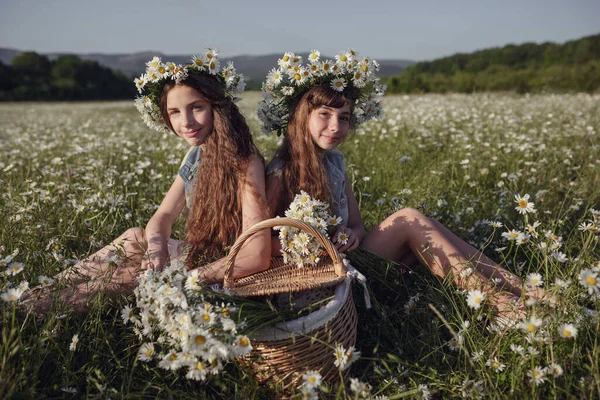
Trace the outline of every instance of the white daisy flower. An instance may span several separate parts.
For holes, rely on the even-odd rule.
[[[352,61],[353,57],[351,53],[346,51],[342,51],[344,52],[341,52],[335,56],[336,62],[339,66],[345,66],[348,64]]]
[[[42,287],[46,287],[51,286],[54,282],[54,280],[44,275],[42,275],[38,277],[38,281]]]
[[[533,202],[529,202],[530,196],[529,194],[524,194],[526,195],[522,196],[518,195],[515,195],[514,199],[517,204],[515,208],[519,213],[524,215],[530,213],[534,213],[536,212],[535,207]]]
[[[154,345],[151,343],[144,343],[140,348],[138,352],[138,358],[142,361],[143,361],[147,362],[152,360],[155,353]]]
[[[333,89],[339,92],[342,92],[345,88],[347,85],[347,84],[344,78],[339,77],[332,80],[330,86]]]
[[[204,381],[209,371],[208,367],[203,361],[199,360],[195,360],[189,368],[187,373],[186,378],[199,381]]]
[[[594,294],[600,292],[600,281],[598,278],[598,273],[590,269],[585,269],[580,272],[579,276],[579,280],[580,284],[587,288],[589,295]]]
[[[312,50],[308,57],[308,61],[312,64],[317,63],[319,60],[320,56],[320,52],[317,50]]]
[[[70,351],[75,351],[77,346],[79,342],[78,334],[75,334],[72,338],[69,348]]]
[[[559,325],[558,331],[562,338],[575,338],[577,334],[578,330],[573,324],[564,324],[560,326]]]
[[[192,63],[196,68],[203,69],[207,68],[209,63],[209,58],[208,58],[204,55],[194,55],[192,58]]]
[[[346,243],[347,245],[349,237],[346,233],[342,232],[338,232],[337,237],[337,242],[345,245]]]
[[[500,362],[497,357],[492,358],[494,359],[488,359],[485,365],[491,368],[496,372],[501,372],[505,369],[506,365]]]
[[[286,69],[291,65],[292,60],[295,56],[294,53],[286,52],[281,59],[278,60],[278,64],[280,67],[281,68],[285,70]]]
[[[536,286],[538,287],[543,285],[543,280],[541,274],[537,273],[532,273],[528,274],[526,283],[527,285]]]
[[[527,333],[535,333],[539,327],[543,324],[543,320],[538,318],[534,316],[532,316],[527,320],[522,321],[524,322],[519,323],[518,327],[522,330]]]
[[[126,324],[131,321],[133,316],[134,316],[133,307],[129,305],[127,305],[122,309],[121,314],[121,316],[124,323],[125,324]]]
[[[218,73],[219,72],[220,64],[219,60],[217,58],[213,58],[209,60],[208,66],[208,70],[210,74],[214,75]]]
[[[530,370],[527,374],[533,384],[540,384],[544,382],[546,374],[546,369],[539,366],[535,366],[533,370]]]
[[[334,64],[331,60],[325,60],[321,65],[321,71],[325,74],[327,74],[331,72]]]
[[[516,241],[522,234],[522,232],[512,229],[514,230],[512,230],[505,232],[504,232],[500,235],[507,240],[512,241]]]
[[[467,296],[467,302],[468,306],[474,309],[479,309],[486,296],[485,293],[484,293],[479,290],[469,290]]]
[[[278,86],[282,81],[284,76],[283,75],[281,70],[277,69],[272,69],[267,76],[267,84],[271,86]]]
[[[322,377],[320,373],[316,371],[312,370],[308,371],[302,375],[303,381],[303,387],[305,387],[311,389],[315,389],[321,386],[322,381]]]
[[[546,370],[548,373],[548,374],[558,377],[563,375],[563,369],[560,365],[556,363],[551,363],[546,369]]]
[[[24,264],[19,262],[14,262],[9,264],[8,268],[5,272],[6,275],[11,276],[15,276],[22,272],[24,269]]]
[[[18,301],[21,297],[24,291],[20,288],[9,288],[8,290],[0,295],[0,297],[3,301],[8,302],[14,302]]]

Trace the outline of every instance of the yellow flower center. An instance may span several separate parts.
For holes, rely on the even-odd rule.
[[[521,199],[519,202],[519,207],[522,208],[526,208],[528,203],[527,200]]]
[[[14,301],[18,298],[14,295],[10,295],[9,300],[10,301]]]
[[[363,65],[361,68],[363,72],[366,72],[364,73],[368,72],[368,68],[369,69],[367,65]]]
[[[209,65],[209,67],[211,70],[215,69],[215,63],[213,62],[212,61]]]
[[[297,72],[294,76],[294,79],[298,81],[301,80],[302,76],[298,73]]]
[[[206,56],[208,59],[212,59],[213,58],[213,54],[211,53],[207,53]]]
[[[173,359],[173,361],[178,359],[178,358],[177,354],[173,353],[172,352],[170,357],[172,361]]]
[[[202,66],[203,64],[203,63],[201,59],[197,59],[194,61],[197,66]]]
[[[153,350],[150,348],[148,348],[145,353],[146,357],[150,357],[153,353]]]
[[[207,342],[205,337],[201,335],[197,335],[194,340],[196,344],[201,345]]]
[[[569,337],[571,336],[571,332],[569,330],[565,329],[562,332],[563,337]]]
[[[595,286],[597,284],[597,280],[596,278],[592,276],[587,276],[585,280],[587,284],[591,286]]]
[[[526,330],[529,332],[535,332],[536,328],[536,326],[534,324],[530,323],[529,322],[526,326]]]
[[[323,70],[326,71],[328,71],[330,69],[330,65],[328,64],[324,64],[323,66]]]
[[[249,344],[249,340],[245,337],[241,337],[239,341],[239,344],[244,347],[247,347]]]
[[[199,370],[203,370],[205,369],[205,365],[201,362],[198,362],[196,366],[196,369]]]
[[[284,62],[288,62],[290,58],[289,56],[285,55],[284,54],[283,60]]]
[[[518,237],[518,233],[512,232],[510,234],[509,232],[509,237],[512,238],[516,238]]]
[[[345,62],[348,60],[347,56],[343,55],[341,56],[340,57],[340,61]]]
[[[206,312],[203,316],[203,320],[206,322],[209,322],[211,319],[209,314],[207,313]]]
[[[338,87],[342,87],[343,86],[343,82],[339,81],[338,81],[334,84]]]

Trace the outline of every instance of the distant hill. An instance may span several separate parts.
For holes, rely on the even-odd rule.
[[[470,53],[460,53],[430,61],[416,63],[404,69],[401,75],[387,79],[389,92],[462,92],[508,90],[524,92],[547,90],[558,91],[580,91],[593,92],[600,89],[600,33],[559,44],[548,42],[539,44],[533,43],[513,44],[480,50]]]
[[[140,75],[145,69],[145,63],[151,59],[155,55],[160,57],[164,60],[172,61],[176,63],[185,63],[190,62],[190,55],[165,55],[161,53],[149,51],[145,51],[131,54],[104,54],[100,53],[80,54],[73,54],[82,59],[96,61],[102,66],[121,71],[127,75],[134,76]],[[227,58],[222,61],[233,61],[238,71],[246,76],[248,80],[255,82],[262,82],[269,70],[275,66],[278,59],[283,55],[278,53],[272,54],[253,56],[244,55]],[[381,65],[380,76],[391,76],[400,74],[404,68],[415,63],[414,61],[406,60],[401,60],[388,59],[384,60],[377,60]],[[14,49],[0,48],[0,61],[5,64],[10,64],[14,57],[22,52]],[[50,53],[45,55],[51,60],[64,53]],[[308,53],[299,53],[306,59]],[[324,57],[326,58],[333,59],[333,57]]]

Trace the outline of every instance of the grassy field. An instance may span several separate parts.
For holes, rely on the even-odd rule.
[[[358,398],[566,398],[592,399],[600,397],[600,322],[597,311],[600,304],[600,253],[598,245],[600,218],[600,96],[581,95],[547,95],[529,96],[479,94],[386,97],[384,120],[363,125],[341,146],[366,225],[371,227],[396,210],[408,206],[418,208],[515,273],[557,295],[554,307],[528,303],[526,318],[513,328],[502,328],[495,324],[486,305],[476,310],[468,307],[465,293],[420,269],[398,276],[388,289],[372,288],[380,309],[366,311],[358,294],[359,330],[357,345],[363,357],[351,367],[350,376],[370,385],[370,391],[355,392],[358,383],[321,389],[319,397]],[[0,321],[0,398],[277,398],[278,389],[258,385],[249,370],[233,364],[204,384],[187,380],[179,371],[168,372],[137,359],[141,342],[121,318],[121,308],[133,299],[99,296],[90,314],[81,317],[54,312],[41,319],[22,312],[9,295],[25,285],[36,286],[41,275],[50,277],[99,248],[130,227],[145,226],[173,180],[187,146],[179,138],[147,130],[131,102],[110,103],[64,103],[0,104],[0,274]],[[254,111],[260,95],[249,92],[241,104],[262,154],[269,159],[277,145],[277,137],[261,135]],[[528,195],[536,211],[523,215],[516,211],[515,195]],[[173,236],[182,237],[184,224],[180,220]],[[79,340],[74,350],[69,349],[75,334]],[[513,230],[516,241],[502,234]]]

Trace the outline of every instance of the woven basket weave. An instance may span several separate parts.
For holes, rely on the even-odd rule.
[[[342,344],[346,349],[356,344],[357,316],[352,294],[352,278],[348,277],[346,268],[342,262],[339,254],[331,242],[308,224],[291,218],[276,218],[261,222],[251,228],[238,238],[228,257],[224,285],[232,294],[240,296],[253,296],[269,294],[288,293],[322,288],[336,285],[333,299],[316,311],[299,319],[284,322],[265,328],[251,336],[253,350],[249,357],[245,358],[246,362],[257,360],[253,367],[259,378],[264,382],[282,383],[286,389],[298,386],[301,380],[302,373],[311,370],[319,371],[325,380],[334,380],[339,378],[339,372],[335,365],[334,348],[335,344]],[[299,268],[293,263],[284,264],[280,258],[275,259],[268,270],[248,277],[237,279],[232,278],[235,258],[243,244],[249,237],[260,230],[275,226],[292,226],[303,230],[313,235],[324,247],[328,256],[317,265]]]
[[[309,225],[301,221],[290,218],[274,218],[260,222],[249,229],[237,239],[230,252],[226,261],[226,271],[224,277],[224,287],[228,289],[232,295],[244,297],[284,293],[290,293],[331,286],[341,283],[345,279],[347,271],[338,252],[330,241],[319,232]],[[317,265],[310,265],[300,268],[293,262],[284,263],[282,257],[276,257],[271,260],[271,264],[268,270],[238,279],[232,278],[235,259],[245,241],[254,234],[262,229],[275,227],[276,226],[291,226],[302,230],[314,236],[325,249],[328,256],[322,257]]]

